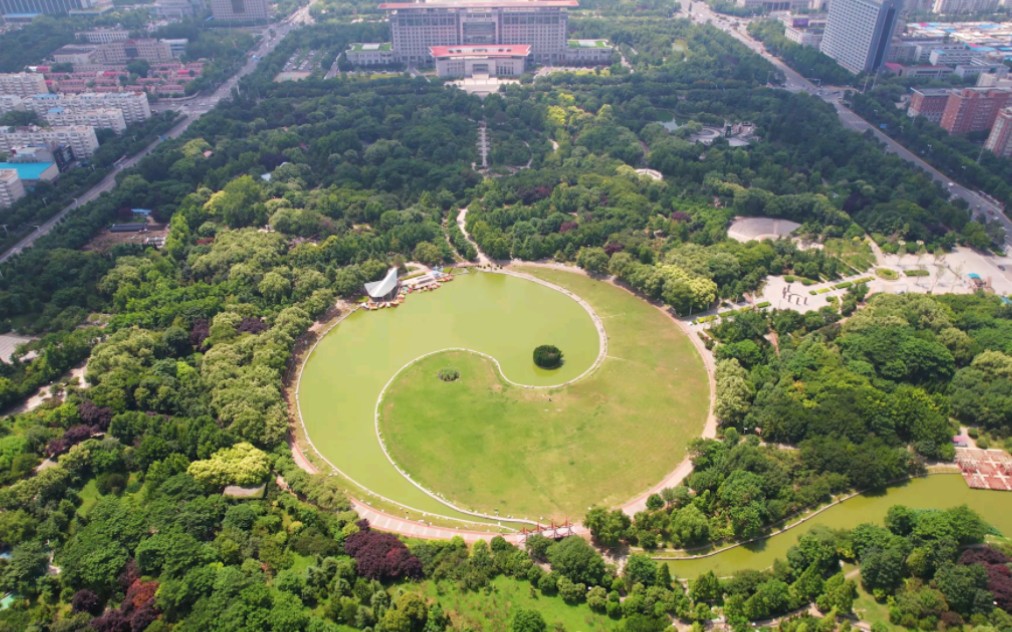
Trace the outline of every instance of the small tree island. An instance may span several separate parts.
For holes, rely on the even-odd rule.
[[[555,369],[559,367],[563,364],[563,354],[560,349],[552,345],[540,345],[534,349],[533,356],[533,360],[537,366],[546,369]]]

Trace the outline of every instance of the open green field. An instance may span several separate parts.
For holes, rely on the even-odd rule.
[[[672,574],[684,578],[693,578],[711,569],[720,576],[726,576],[743,569],[762,569],[770,567],[776,558],[785,558],[787,551],[803,535],[818,525],[836,529],[850,529],[867,522],[882,524],[888,509],[896,504],[921,509],[944,509],[964,504],[980,514],[982,518],[1006,536],[1012,535],[1012,493],[970,489],[959,474],[936,474],[912,480],[880,494],[864,494],[832,507],[794,529],[753,544],[736,548],[705,558],[669,562]]]
[[[414,427],[410,435],[385,435],[388,446],[412,477],[466,509],[499,510],[502,515],[580,517],[591,503],[618,504],[655,484],[685,456],[687,443],[702,431],[709,399],[707,375],[691,343],[664,314],[621,289],[571,273],[532,269],[534,273],[585,298],[603,321],[609,340],[609,355],[595,373],[566,388],[566,393],[530,392],[582,407],[584,417],[576,428],[550,427],[559,415],[540,407],[537,416],[523,421],[530,427],[545,424],[543,460],[539,465],[538,445],[521,435],[446,436],[447,423]],[[388,463],[375,434],[374,416],[377,399],[387,382],[404,366],[427,353],[455,348],[476,350],[496,358],[509,381],[546,387],[575,378],[592,365],[599,352],[597,332],[589,315],[575,300],[555,290],[520,278],[473,272],[432,293],[413,295],[397,310],[353,314],[324,338],[310,356],[301,378],[298,400],[307,432],[316,449],[346,475],[373,492],[410,507],[442,516],[462,517],[412,485]],[[544,342],[563,348],[567,362],[559,370],[546,371],[533,366],[531,350]],[[423,411],[447,404],[424,387],[404,405]],[[470,487],[447,485],[475,463],[484,467],[468,472]],[[453,410],[454,420],[485,415],[479,410]],[[517,466],[505,471],[493,466],[523,454]],[[496,378],[490,363],[481,362],[487,383]],[[468,380],[449,385],[435,379],[435,386],[468,386]],[[409,463],[415,449],[429,451]],[[432,366],[446,364],[444,357],[436,357]],[[453,449],[438,450],[441,441]]]
[[[618,629],[621,623],[594,612],[585,604],[568,605],[559,597],[546,597],[531,589],[531,585],[526,581],[499,576],[490,583],[490,591],[467,592],[462,590],[453,582],[426,581],[416,585],[407,585],[405,592],[416,592],[432,600],[437,601],[453,621],[454,629],[504,632],[509,629],[509,621],[517,609],[534,609],[542,614],[551,631],[560,623],[566,631],[601,632]]]
[[[688,440],[698,436],[706,411],[706,378],[700,366],[693,375],[693,361],[699,362],[691,349],[678,347],[685,339],[662,313],[626,294],[606,285],[607,291],[587,297],[604,318],[610,346],[608,359],[596,373],[561,389],[528,389],[507,384],[488,358],[465,352],[450,352],[423,359],[402,373],[385,393],[379,425],[394,460],[423,485],[485,512],[536,517],[579,517],[593,504],[617,505],[661,479],[678,461]],[[462,375],[457,382],[444,383],[436,376],[441,368],[455,368]],[[585,287],[573,288],[581,295],[591,294],[597,282],[584,279]],[[571,285],[578,277],[564,273],[569,278],[551,278]]]

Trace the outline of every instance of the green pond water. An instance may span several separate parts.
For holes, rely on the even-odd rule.
[[[858,496],[828,509],[794,529],[748,546],[739,547],[704,558],[668,562],[673,574],[683,578],[693,578],[711,569],[719,576],[726,576],[745,568],[763,569],[771,566],[776,558],[785,558],[788,549],[803,535],[819,525],[837,529],[849,529],[866,522],[881,524],[889,508],[895,505],[905,505],[913,508],[932,509],[943,509],[966,504],[1006,536],[1012,535],[1012,492],[1004,492],[970,489],[959,474],[937,474],[922,478],[915,479],[903,485],[891,488],[883,494]]]
[[[458,347],[483,352],[497,359],[506,378],[523,384],[554,385],[578,376],[592,365],[599,352],[599,337],[590,315],[574,299],[558,291],[524,279],[493,273],[463,274],[436,291],[410,295],[401,306],[372,312],[357,311],[333,329],[315,348],[305,366],[299,386],[298,403],[310,439],[319,452],[353,481],[377,494],[417,510],[450,517],[465,517],[430,497],[403,478],[387,460],[375,435],[374,414],[378,396],[386,384],[402,367],[418,357],[439,350]],[[533,365],[532,352],[538,344],[556,344],[565,353],[565,365],[549,372]]]

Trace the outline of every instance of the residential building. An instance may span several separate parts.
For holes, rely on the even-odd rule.
[[[395,61],[412,65],[427,65],[432,63],[429,47],[489,46],[494,45],[530,45],[532,62],[540,64],[560,64],[566,61],[568,49],[568,9],[578,7],[578,0],[501,0],[493,2],[475,1],[456,2],[436,0],[422,3],[402,2],[383,3],[378,6],[388,13]]]
[[[950,90],[944,89],[913,89],[907,113],[911,118],[922,117],[936,124],[940,123],[948,101]]]
[[[129,31],[121,29],[95,29],[97,30],[79,32],[75,34],[78,40],[93,44],[104,44],[112,42],[124,41],[130,38]]]
[[[119,134],[126,129],[127,125],[122,110],[110,108],[88,110],[68,109],[60,107],[51,109],[42,115],[48,124],[57,126],[78,125],[86,125],[98,128],[106,128],[110,129]]]
[[[20,97],[25,97],[37,94],[48,92],[48,88],[43,73],[0,73],[0,95],[12,95]]]
[[[270,17],[268,0],[210,0],[210,7],[214,22],[251,24],[258,23],[266,23]]]
[[[991,129],[998,114],[1008,103],[1012,102],[1012,90],[1007,90],[988,88],[967,88],[959,90],[955,90],[950,93],[940,123],[941,127],[945,129],[951,134],[962,134],[987,131]]]
[[[345,53],[348,62],[356,66],[388,66],[396,63],[391,43],[353,43]]]
[[[100,5],[99,0],[0,0],[0,11],[3,15],[16,14],[35,14],[58,15],[67,14],[72,12],[92,10]]]
[[[0,95],[0,116],[13,111],[21,111],[26,109],[22,98],[16,95]]]
[[[94,128],[89,126],[74,125],[76,126],[56,126],[48,128],[33,126],[20,127],[0,126],[0,151],[7,153],[14,147],[21,145],[68,145],[73,151],[76,158],[89,158],[99,146]]]
[[[523,74],[525,67],[525,61],[531,52],[531,45],[506,45],[496,46],[474,45],[450,46],[434,46],[429,49],[435,64],[437,76],[449,78],[460,77],[471,77],[477,75],[485,75],[492,77],[517,76]]]
[[[62,108],[67,111],[84,111],[108,109],[116,109],[120,110],[126,123],[130,124],[147,120],[152,115],[146,93],[142,92],[130,91],[132,92],[106,92],[98,93],[90,92],[78,94],[51,94],[37,95],[25,100],[25,105],[43,117],[53,108]]]
[[[66,63],[76,66],[84,64],[96,64],[98,47],[94,45],[65,45],[54,51],[51,55],[54,62],[61,64]]]
[[[991,131],[985,143],[985,148],[997,156],[1002,157],[1012,158],[1012,107],[1008,107],[1001,110],[996,118]]]
[[[25,195],[25,190],[16,170],[12,169],[0,169],[0,208],[8,208]]]
[[[834,0],[830,3],[826,27],[820,50],[852,73],[858,73],[877,70],[885,60],[903,0]]]
[[[999,0],[935,0],[931,11],[937,14],[952,15],[961,14],[990,13],[996,11],[999,6]]]

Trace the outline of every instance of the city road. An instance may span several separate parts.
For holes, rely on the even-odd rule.
[[[47,234],[72,211],[113,189],[116,183],[116,176],[124,170],[132,167],[157,148],[162,141],[182,135],[195,120],[215,107],[223,98],[227,98],[240,79],[254,70],[261,59],[272,51],[275,47],[292,29],[312,22],[308,5],[293,13],[281,22],[270,27],[275,33],[274,37],[268,37],[266,30],[258,47],[252,50],[246,64],[234,75],[223,83],[212,94],[169,104],[169,107],[152,108],[156,110],[176,109],[182,114],[182,120],[140,152],[116,165],[110,173],[97,184],[76,198],[73,203],[63,209],[56,215],[40,225],[31,233],[22,239],[0,256],[0,264],[28,248],[38,239]]]
[[[785,75],[784,89],[793,92],[804,92],[817,97],[834,107],[844,127],[859,133],[869,131],[886,146],[886,150],[920,168],[949,191],[950,195],[963,199],[977,217],[1000,221],[1005,230],[1005,244],[1012,247],[1012,221],[1003,212],[999,205],[964,186],[936,169],[902,145],[872,125],[841,103],[839,90],[822,89],[789,67],[778,58],[766,51],[762,43],[749,36],[746,30],[747,20],[715,13],[705,3],[682,0],[683,13],[699,24],[708,23],[735,38],[771,63]]]

